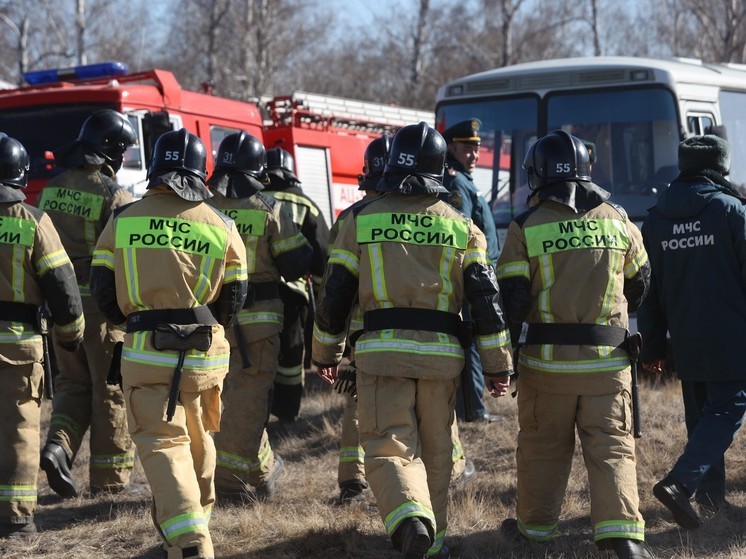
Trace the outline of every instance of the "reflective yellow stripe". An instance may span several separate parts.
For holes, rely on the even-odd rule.
[[[160,525],[161,532],[168,542],[172,542],[178,536],[192,532],[208,531],[207,520],[203,512],[196,512],[194,513],[188,513],[179,515],[168,520]]]
[[[639,271],[648,261],[648,256],[646,251],[642,250],[636,254],[633,259],[624,269],[624,274],[626,278],[630,279],[636,275]]]
[[[498,280],[514,277],[522,277],[528,280],[530,277],[530,269],[528,261],[514,261],[510,262],[507,262],[498,266],[496,270],[496,275]]]
[[[362,446],[358,445],[359,446],[340,447],[339,456],[339,463],[357,463],[364,464],[364,456],[365,454]]]
[[[439,273],[442,286],[437,297],[437,310],[445,311],[449,311],[449,301],[453,293],[453,284],[451,280],[451,275],[457,253],[455,249],[451,247],[442,247],[439,269]]]
[[[145,364],[155,366],[173,368],[177,365],[178,360],[178,356],[177,352],[165,351],[151,351],[142,349],[128,348],[124,348],[122,352],[122,359],[129,362]],[[184,367],[192,369],[215,369],[228,366],[230,353],[225,353],[212,356],[208,356],[203,352],[190,350],[187,355],[184,361]]]
[[[308,244],[307,240],[301,233],[297,233],[296,235],[277,241],[271,244],[271,253],[276,257],[284,253],[298,248]]]
[[[618,538],[631,539],[639,541],[644,541],[644,533],[645,523],[641,521],[613,520],[596,523],[594,527],[594,540],[597,541],[609,538]]]
[[[384,261],[380,244],[372,244],[368,246],[368,255],[371,272],[371,278],[373,293],[376,302],[384,308],[394,306],[389,300],[387,290],[384,269]]]
[[[37,500],[37,485],[0,485],[0,502],[33,502]]]
[[[105,267],[113,271],[114,269],[114,255],[112,251],[104,250],[96,250],[93,254],[92,266],[98,266]]]
[[[36,267],[39,276],[43,276],[48,270],[70,263],[67,253],[63,250],[59,250],[45,255],[37,260]]]
[[[456,358],[462,358],[464,354],[462,348],[459,343],[427,342],[421,342],[409,339],[393,338],[382,338],[362,338],[357,341],[355,348],[355,353],[360,355],[364,354],[380,352],[407,353],[439,357]],[[379,335],[384,336],[392,330],[382,330]]]
[[[432,510],[414,501],[407,501],[388,514],[384,519],[384,524],[388,534],[391,535],[395,532],[401,522],[407,518],[415,517],[424,518],[430,523],[430,526],[435,526],[435,518]]]
[[[359,277],[359,261],[358,256],[349,251],[333,248],[329,257],[328,264],[337,264],[343,266],[349,270],[355,277]]]
[[[519,364],[541,372],[570,374],[575,373],[613,372],[622,370],[630,366],[629,358],[625,357],[601,357],[592,360],[562,361],[551,359],[550,360],[526,356],[525,352],[520,352]]]

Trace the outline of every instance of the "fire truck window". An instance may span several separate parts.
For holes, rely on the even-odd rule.
[[[136,133],[136,141],[134,145],[130,147],[125,151],[122,167],[128,169],[135,169],[139,170],[143,168],[142,142],[140,140],[141,133],[140,129],[139,118],[135,115],[128,115],[128,118]]]
[[[27,150],[30,160],[30,179],[47,179],[59,173],[62,169],[54,165],[50,157],[51,152],[68,144],[75,140],[85,119],[92,113],[102,109],[117,109],[114,105],[100,104],[91,105],[75,104],[8,108],[0,111],[0,130],[21,142]],[[40,134],[41,129],[44,133]]]

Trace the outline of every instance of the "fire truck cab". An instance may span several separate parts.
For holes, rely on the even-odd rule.
[[[61,170],[54,165],[51,152],[75,140],[82,124],[89,115],[98,110],[109,108],[127,115],[138,134],[138,143],[126,151],[123,165],[117,175],[117,181],[131,191],[135,197],[141,197],[145,190],[152,146],[159,135],[166,131],[185,127],[202,139],[208,151],[215,154],[223,137],[237,130],[246,130],[262,139],[262,117],[256,104],[220,98],[211,95],[183,90],[171,72],[158,70],[129,74],[124,64],[111,62],[58,71],[50,70],[29,73],[25,76],[30,86],[0,91],[0,130],[17,139],[27,148],[31,163],[27,200],[32,204],[48,179]],[[208,157],[208,173],[214,162]]]

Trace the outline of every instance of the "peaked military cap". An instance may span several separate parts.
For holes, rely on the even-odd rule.
[[[478,144],[482,141],[478,133],[482,124],[479,119],[474,118],[459,122],[450,127],[443,132],[443,136],[447,143],[457,142]]]

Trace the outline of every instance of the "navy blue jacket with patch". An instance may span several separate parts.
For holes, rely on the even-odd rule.
[[[642,362],[666,358],[666,333],[670,332],[675,365],[679,379],[691,381],[729,381],[746,379],[746,369],[743,365],[743,345],[746,341],[746,208],[744,201],[725,188],[703,177],[678,177],[660,196],[643,223],[642,234],[652,267],[652,278],[650,291],[638,311],[638,325],[643,336]]]

